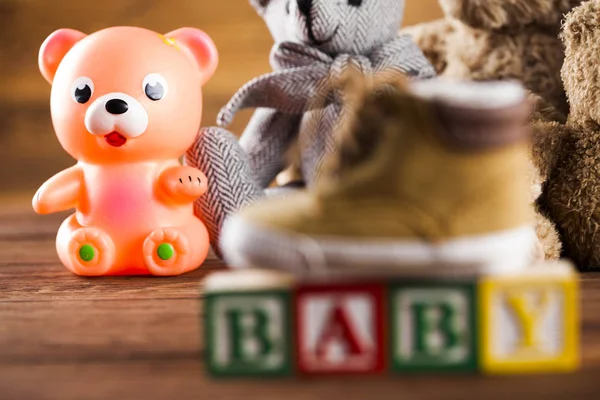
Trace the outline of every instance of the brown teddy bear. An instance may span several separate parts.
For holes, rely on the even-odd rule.
[[[558,36],[564,14],[582,2],[582,0],[438,0],[446,16],[444,19],[407,28],[403,31],[411,35],[437,69],[438,75],[456,78],[479,80],[514,79],[522,81],[525,87],[534,93],[538,94],[566,116],[568,108],[560,76],[560,70],[564,56],[562,47]]]
[[[534,125],[534,159],[542,175],[547,177],[543,187],[543,192],[538,202],[541,210],[555,222],[559,230],[564,247],[564,255],[574,260],[581,270],[600,269],[600,108],[598,104],[600,100],[600,69],[597,64],[600,57],[600,0],[591,0],[584,3],[575,9],[567,16],[561,36],[565,46],[565,60],[562,69],[562,78],[570,106],[570,114],[566,123],[550,122],[540,122]]]

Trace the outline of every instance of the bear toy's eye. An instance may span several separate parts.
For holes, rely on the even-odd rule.
[[[288,16],[290,14],[291,6],[291,0],[287,0],[285,7],[285,11]]]
[[[146,76],[143,81],[143,89],[145,93],[148,98],[154,101],[160,100],[166,96],[168,90],[168,86],[166,81],[164,77],[157,73],[151,73]]]
[[[362,5],[363,1],[364,0],[348,0],[348,4],[351,6],[356,7],[360,7]]]
[[[94,86],[92,80],[87,77],[83,76],[76,79],[73,84],[71,93],[73,98],[77,103],[84,104],[88,102],[92,96],[94,91]]]

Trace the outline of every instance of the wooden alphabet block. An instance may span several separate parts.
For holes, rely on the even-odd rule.
[[[472,371],[477,370],[477,335],[475,322],[477,305],[476,286],[475,282],[466,283],[456,282],[408,282],[392,285],[390,292],[390,325],[387,330],[390,334],[393,369],[399,372]]]
[[[213,274],[205,283],[205,335],[207,343],[207,363],[210,373],[215,376],[283,376],[292,374],[292,353],[290,319],[291,308],[290,281],[283,277],[261,271],[246,271],[236,274]]]
[[[477,372],[493,374],[544,372],[567,372],[576,369],[579,363],[579,294],[577,273],[569,262],[557,262],[533,266],[511,275],[485,275],[470,272],[462,274],[433,271],[412,271],[410,275],[380,276],[372,281],[356,283],[356,278],[328,278],[327,282],[294,279],[291,275],[260,270],[239,270],[212,274],[205,281],[205,312],[206,364],[212,376],[233,377],[354,374],[359,375],[381,374],[390,371],[399,375],[417,372]]]
[[[579,321],[578,312],[578,281],[569,263],[560,263],[553,265],[543,265],[516,276],[484,278],[480,284],[480,313],[479,318],[481,346],[481,362],[484,372],[497,373],[552,372],[575,370],[578,365]]]
[[[385,367],[384,326],[384,314],[383,285],[325,285],[301,286],[297,289],[295,303],[296,327],[296,347],[298,370],[305,374],[366,374],[381,373]]]

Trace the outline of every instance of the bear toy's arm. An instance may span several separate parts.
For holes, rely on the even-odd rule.
[[[440,19],[435,21],[412,26],[404,28],[399,33],[411,36],[421,50],[434,67],[438,75],[443,73],[447,64],[447,39],[454,30],[450,21],[444,19]]]
[[[566,116],[557,110],[539,95],[529,92],[527,100],[530,105],[529,123],[532,131],[532,150],[531,159],[540,179],[540,184],[545,181],[549,173],[554,167],[559,156],[558,152],[562,150],[563,140],[568,133],[568,128],[564,125],[567,121]]]
[[[78,202],[83,186],[83,173],[78,166],[73,166],[55,175],[44,183],[38,190],[34,196],[32,203],[34,211],[39,214],[49,214],[75,208]]]
[[[192,203],[206,192],[207,188],[207,177],[199,170],[189,166],[178,166],[165,169],[158,178],[158,187],[159,197],[165,204],[183,204]]]
[[[533,135],[531,152],[533,162],[543,180],[547,179],[551,172],[556,167],[558,161],[565,150],[567,145],[572,137],[572,131],[568,126],[557,122],[537,121],[532,124]]]
[[[291,144],[297,136],[302,116],[298,115],[285,114],[271,109],[257,109],[254,114],[240,139],[240,145],[249,157],[250,167],[256,180],[261,188],[267,188],[273,180],[286,166],[285,156]]]
[[[528,101],[531,107],[530,122],[557,122],[563,124],[567,122],[567,117],[563,113],[559,111],[552,105],[542,97],[532,92],[528,92]]]

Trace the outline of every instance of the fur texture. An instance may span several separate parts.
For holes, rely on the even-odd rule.
[[[600,70],[597,65],[600,54],[600,0],[590,0],[575,9],[567,16],[561,36],[565,46],[565,61],[562,70],[562,77],[570,105],[571,111],[566,124],[551,122],[539,123],[535,125],[535,136],[534,157],[541,172],[548,175],[539,202],[541,210],[557,224],[564,247],[564,255],[574,260],[581,270],[600,269],[600,105]]]
[[[583,0],[438,0],[447,17],[442,20],[407,28],[405,32],[410,34],[436,67],[439,74],[445,76],[477,80],[518,79],[523,82],[526,88],[541,96],[562,113],[567,115],[568,107],[560,76],[560,71],[564,56],[558,35],[563,15],[579,4]]]

